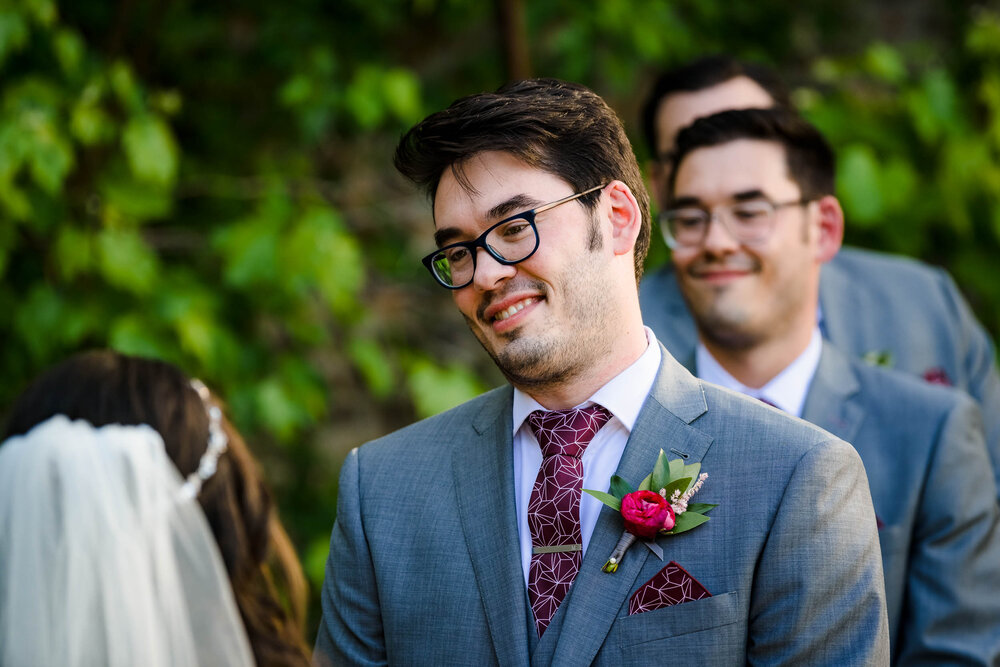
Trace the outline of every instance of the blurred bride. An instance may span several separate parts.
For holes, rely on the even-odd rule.
[[[77,355],[43,373],[21,396],[11,410],[0,455],[0,665],[190,666],[195,665],[308,665],[308,654],[302,637],[305,585],[300,566],[246,446],[206,387],[167,363],[100,350]],[[285,610],[275,583],[275,572],[295,613]]]

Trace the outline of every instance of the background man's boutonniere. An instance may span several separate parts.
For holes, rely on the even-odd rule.
[[[702,486],[709,475],[700,472],[701,463],[685,465],[681,459],[669,460],[661,449],[652,473],[641,482],[638,490],[633,489],[629,483],[616,475],[611,477],[609,493],[587,489],[585,491],[622,515],[625,526],[625,531],[602,570],[609,573],[615,572],[625,553],[637,539],[641,539],[658,558],[663,559],[662,549],[655,541],[657,534],[676,535],[694,528],[708,521],[707,513],[718,504],[690,503],[691,498]]]

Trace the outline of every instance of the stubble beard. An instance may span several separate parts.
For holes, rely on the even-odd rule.
[[[602,357],[607,357],[612,351],[615,324],[607,314],[614,312],[607,290],[603,289],[600,274],[592,266],[580,266],[573,276],[557,285],[559,293],[565,295],[565,317],[557,326],[538,333],[532,333],[520,327],[499,336],[502,348],[487,340],[482,330],[466,316],[466,323],[509,383],[528,393],[536,393],[568,385],[592,370]],[[544,283],[536,282],[531,285],[547,298],[549,291]],[[571,288],[567,284],[570,280],[574,283]]]

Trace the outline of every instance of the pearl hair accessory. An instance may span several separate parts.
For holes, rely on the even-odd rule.
[[[209,418],[209,435],[207,448],[200,460],[197,470],[189,474],[180,491],[181,497],[185,499],[194,499],[200,491],[204,483],[215,474],[219,457],[228,449],[228,439],[222,427],[222,410],[211,402],[211,395],[206,385],[198,379],[192,379],[190,383],[192,388],[196,391],[204,404]]]

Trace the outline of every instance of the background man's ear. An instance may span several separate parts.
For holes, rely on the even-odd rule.
[[[844,226],[844,213],[838,199],[832,195],[828,195],[821,198],[816,202],[819,212],[819,240],[817,248],[817,259],[821,262],[827,262],[837,254],[843,242]]]

